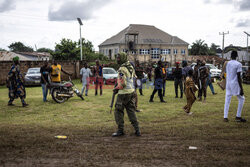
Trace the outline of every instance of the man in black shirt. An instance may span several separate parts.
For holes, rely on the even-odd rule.
[[[43,66],[40,68],[41,78],[41,83],[43,94],[43,101],[46,102],[47,102],[48,87],[47,86],[49,83],[49,72],[50,74],[52,70],[51,67],[48,66],[48,62],[46,61],[45,61]]]
[[[136,63],[135,72],[137,77],[136,80],[136,85],[135,83],[136,88],[139,88],[140,95],[142,96],[143,95],[142,88],[142,80],[144,76],[143,73],[144,71],[142,66],[141,68],[139,61],[136,61]]]
[[[181,63],[177,62],[176,63],[176,68],[173,73],[174,78],[175,92],[176,95],[175,98],[178,98],[178,87],[179,85],[181,94],[180,98],[183,98],[183,90],[182,75],[182,70],[183,69],[179,68],[179,64]]]
[[[153,99],[156,92],[158,91],[158,96],[160,97],[160,101],[164,103],[165,103],[164,99],[163,98],[162,92],[163,84],[163,79],[162,66],[162,62],[160,61],[158,61],[158,64],[155,70],[154,75],[154,80],[155,78],[154,85],[154,89],[150,98],[149,102],[154,102]]]

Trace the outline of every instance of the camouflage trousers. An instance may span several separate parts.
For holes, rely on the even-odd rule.
[[[124,108],[126,109],[128,117],[135,130],[139,130],[139,124],[137,120],[135,112],[136,110],[136,104],[135,106],[136,100],[136,96],[134,91],[133,93],[129,94],[118,94],[117,99],[115,106],[115,112],[114,112],[116,124],[118,125],[118,131],[123,131],[124,129]]]

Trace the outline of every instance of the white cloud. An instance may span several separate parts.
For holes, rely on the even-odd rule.
[[[112,0],[93,0],[81,1],[69,0],[71,1],[66,1],[58,8],[60,9],[54,9],[52,4],[50,7],[48,15],[50,21],[65,21],[74,20],[79,17],[85,20],[88,20],[92,18],[95,12],[106,4],[110,2]]]
[[[15,9],[15,0],[0,0],[0,13],[8,11]]]

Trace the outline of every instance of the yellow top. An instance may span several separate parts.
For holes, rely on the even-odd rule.
[[[135,71],[132,65],[128,62],[125,63],[119,68],[118,73],[118,78],[117,82],[119,90],[118,94],[129,94],[134,92],[134,83]],[[132,73],[130,73],[128,69],[130,69]]]
[[[61,65],[58,64],[56,65],[53,64],[51,67],[52,69],[51,78],[52,82],[61,82]],[[57,75],[58,76],[53,76],[53,75]]]

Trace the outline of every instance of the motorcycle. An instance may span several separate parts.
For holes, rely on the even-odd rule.
[[[80,92],[76,86],[72,81],[70,77],[69,76],[69,81],[64,82],[60,83],[50,83],[48,86],[50,90],[51,95],[53,100],[58,103],[62,103],[68,100],[69,98],[74,97],[74,93],[75,94],[83,100],[85,100],[84,99]]]

